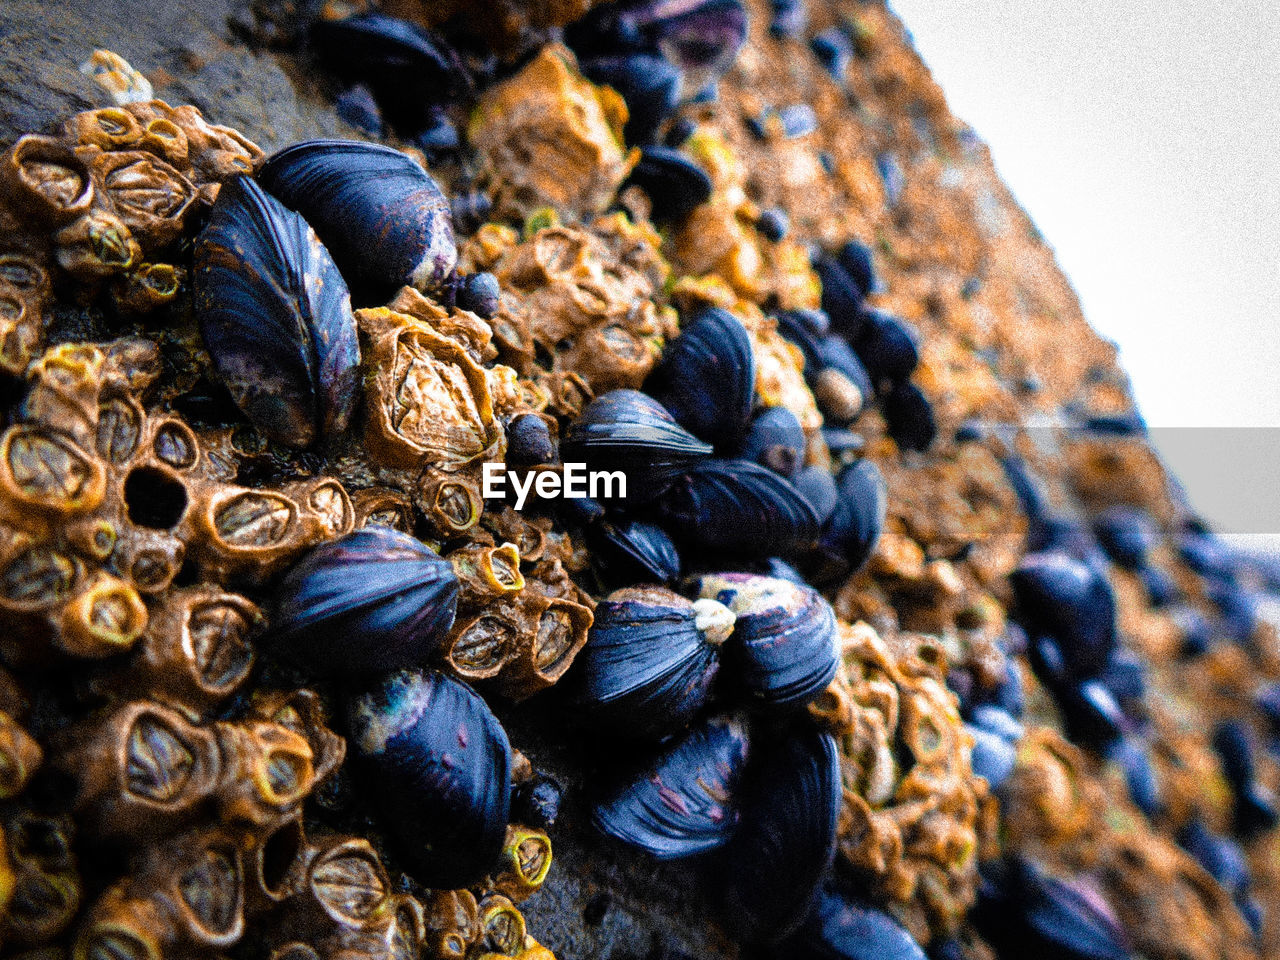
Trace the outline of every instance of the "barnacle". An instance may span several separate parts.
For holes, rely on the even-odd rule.
[[[948,934],[958,928],[976,893],[978,853],[987,819],[984,809],[990,802],[985,782],[970,768],[968,735],[963,731],[952,695],[944,687],[937,646],[904,640],[899,654],[867,624],[841,625],[842,673],[853,703],[852,728],[839,736],[844,797],[839,829],[839,852],[846,864],[867,877],[872,889],[919,939]]]

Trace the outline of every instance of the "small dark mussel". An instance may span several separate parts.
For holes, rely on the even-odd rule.
[[[1221,632],[1231,639],[1241,643],[1249,643],[1253,639],[1258,623],[1257,601],[1252,593],[1235,585],[1209,582],[1205,587],[1206,596],[1218,611],[1218,620]]]
[[[1094,532],[1103,549],[1114,563],[1126,569],[1137,570],[1145,566],[1149,552],[1157,543],[1157,535],[1152,523],[1145,511],[1127,507],[1112,507],[1100,514],[1093,522]]]
[[[1114,743],[1132,727],[1122,709],[1109,689],[1096,680],[1088,680],[1078,684],[1065,686],[1052,691],[1061,712],[1067,738],[1078,745],[1103,754],[1112,749]]]
[[[1208,829],[1198,820],[1193,820],[1178,834],[1178,843],[1190,854],[1235,898],[1247,892],[1251,879],[1247,859],[1239,844]]]
[[[875,162],[883,185],[886,202],[890,207],[895,207],[901,198],[902,192],[905,187],[905,176],[900,162],[893,153],[881,153],[876,158]]]
[[[899,382],[882,399],[881,407],[889,435],[902,449],[914,451],[925,451],[932,445],[937,433],[937,426],[931,403],[917,385],[911,382]]]
[[[343,432],[350,419],[357,395],[360,351],[346,283],[319,238],[303,219],[266,194],[253,180],[239,178],[223,184],[207,225],[194,242],[194,305],[204,344],[236,405],[272,439],[290,446],[308,447],[322,436]]]
[[[798,726],[778,732],[775,742],[753,745],[754,755],[742,783],[741,824],[713,873],[727,923],[741,942],[755,944],[775,943],[789,936],[808,916],[822,881],[834,861],[837,821],[842,798],[841,777],[836,743],[831,736],[811,728]]]
[[[1189,533],[1179,537],[1177,548],[1180,558],[1194,571],[1206,579],[1226,584],[1233,584],[1237,581],[1238,561],[1229,547],[1213,534]]]
[[[834,27],[823,31],[813,37],[810,44],[814,54],[822,66],[834,80],[843,81],[854,55],[853,45],[843,31]]]
[[[669,586],[679,578],[681,566],[678,550],[669,535],[658,526],[640,521],[617,523],[602,521],[586,528],[586,537],[593,565],[598,577],[608,586],[617,587],[639,583],[655,583]]]
[[[271,156],[258,175],[263,187],[287,206],[304,216],[329,248],[347,280],[364,296],[379,301],[406,284],[427,293],[435,290],[452,277],[457,256],[449,202],[433,178],[414,159],[389,147],[356,141],[314,140],[295,144]]]
[[[389,675],[369,692],[354,699],[348,709],[350,739],[364,772],[369,795],[381,814],[381,821],[415,879],[427,887],[454,890],[477,882],[495,866],[501,853],[510,811],[511,786],[510,777],[511,749],[505,731],[482,698],[463,683],[438,672],[403,671]]]
[[[629,500],[636,501],[658,496],[667,488],[678,473],[711,454],[712,448],[681,427],[663,405],[648,395],[635,390],[621,389],[608,392],[592,400],[566,431],[561,441],[561,457],[568,462],[583,462],[593,470],[623,470],[627,475]]]
[[[1179,605],[1169,613],[1182,635],[1182,646],[1179,655],[1184,659],[1191,659],[1204,655],[1214,646],[1216,638],[1213,626],[1208,619],[1195,608],[1185,605]]]
[[[1151,606],[1156,609],[1161,609],[1169,606],[1179,599],[1181,595],[1180,589],[1174,579],[1168,572],[1161,568],[1153,566],[1144,566],[1138,571],[1138,575],[1147,593],[1148,601]]]
[[[739,456],[768,468],[785,477],[791,477],[803,462],[807,440],[803,429],[797,417],[785,407],[778,406],[764,409],[752,420],[750,427],[739,451]]]
[[[334,676],[402,669],[424,663],[446,636],[455,619],[458,594],[457,577],[451,564],[412,536],[385,526],[371,525],[314,548],[287,575],[276,592],[277,606],[269,641],[289,657],[323,674]]]
[[[831,335],[817,341],[818,363],[811,371],[806,369],[806,377],[827,423],[833,426],[847,426],[854,420],[873,395],[872,379],[854,351],[842,337]]]
[[[873,251],[868,245],[855,239],[845,243],[838,252],[836,258],[840,265],[845,269],[861,290],[868,294],[879,291],[882,286],[875,269]]]
[[[796,38],[802,35],[808,23],[808,13],[805,0],[771,0],[771,18],[769,28],[770,35],[776,39]]]
[[[815,542],[819,528],[816,511],[791,483],[774,472],[749,461],[710,459],[696,464],[674,482],[658,505],[666,528],[695,551],[735,559],[793,555]]]
[[[919,365],[919,333],[904,321],[882,310],[868,308],[864,313],[863,325],[854,346],[872,380],[877,384],[887,381],[896,384],[907,380]]]
[[[879,539],[886,519],[888,502],[887,489],[882,473],[873,461],[863,458],[844,468],[836,478],[837,498],[835,508],[822,529],[819,545],[810,559],[811,573],[822,583],[832,582],[858,570],[867,562]]]
[[[1134,411],[1117,414],[1092,415],[1085,418],[1084,427],[1088,432],[1106,436],[1124,437],[1145,435],[1147,431],[1147,426],[1141,415]]]
[[[694,584],[700,597],[721,603],[736,615],[732,643],[726,650],[727,663],[732,663],[737,681],[754,703],[774,708],[800,706],[809,702],[832,681],[838,666],[835,639],[836,617],[829,603],[813,588],[787,580],[744,573],[717,573],[699,577]]]
[[[825,466],[813,465],[800,470],[791,478],[791,482],[813,508],[820,524],[824,524],[834,512],[838,503],[839,493],[834,476]]]
[[[1213,746],[1220,759],[1224,777],[1234,790],[1239,791],[1253,781],[1255,776],[1254,748],[1250,734],[1243,723],[1237,720],[1228,720],[1218,725],[1213,734]]]
[[[845,895],[829,883],[821,889],[810,915],[793,935],[775,948],[771,956],[775,960],[803,957],[807,960],[926,960],[926,955],[919,945],[903,927],[886,912],[860,900]]]
[[[710,198],[713,185],[706,171],[687,155],[678,149],[656,145],[641,147],[641,156],[622,186],[638,186],[649,198],[652,205],[652,219],[661,224],[682,224],[696,208]]]
[[[509,466],[530,466],[555,463],[557,458],[556,443],[552,436],[550,427],[543,417],[535,413],[524,413],[512,418],[506,427],[507,449],[505,460]]]
[[[371,90],[389,121],[407,136],[417,133],[428,106],[449,102],[466,95],[472,89],[472,79],[458,54],[439,36],[414,23],[382,14],[370,13],[334,20],[317,18],[310,28],[310,46],[326,69],[349,83],[365,85]]]
[[[790,223],[786,213],[780,208],[775,207],[762,211],[756,223],[757,230],[765,239],[774,242],[778,242],[785,238],[790,228]]]
[[[743,0],[644,0],[627,9],[627,15],[647,45],[657,49],[680,70],[685,79],[684,89],[692,94],[714,84],[735,62],[747,39],[748,19]]]
[[[725,451],[737,450],[748,428],[753,403],[755,382],[755,360],[749,335],[739,319],[724,309],[712,307],[699,312],[665,348],[659,363],[646,382],[645,390],[662,403],[678,422],[696,436]]]
[[[628,119],[624,128],[624,138],[628,144],[648,144],[654,141],[660,127],[675,109],[679,101],[681,73],[662,57],[644,53],[629,53],[594,58],[582,61],[581,68],[584,76],[595,84],[611,86],[623,99],[628,107]]]
[[[1139,737],[1131,735],[1120,738],[1112,745],[1107,757],[1123,774],[1130,799],[1148,818],[1155,819],[1163,809],[1160,796],[1159,784],[1147,745]]]
[[[1018,857],[984,864],[979,891],[979,901],[971,917],[981,935],[1004,957],[1033,957],[1037,960],[1130,960],[1131,954],[1121,927],[1109,905],[1097,894],[1048,876],[1029,862]]]
[[[997,790],[1013,771],[1016,763],[1016,747],[1004,738],[983,728],[966,723],[965,728],[974,741],[971,752],[972,771],[986,780],[992,790]]]
[[[723,846],[731,838],[738,824],[737,792],[748,753],[748,739],[742,722],[719,716],[703,722],[632,781],[615,790],[592,810],[592,822],[601,832],[663,861],[701,854]]]
[[[384,125],[381,112],[370,90],[362,84],[356,84],[337,96],[334,103],[335,112],[343,121],[357,130],[378,139],[383,135]]]
[[[707,701],[719,667],[719,647],[733,630],[734,616],[723,604],[706,600],[693,602],[667,589],[655,586],[622,588],[598,603],[589,636],[570,671],[574,702],[592,728],[604,734],[638,740],[659,741],[687,726]]]
[[[1014,453],[1001,459],[1001,465],[1008,481],[1019,501],[1019,505],[1029,522],[1028,545],[1029,550],[1043,549],[1043,543],[1034,541],[1032,532],[1044,523],[1050,512],[1050,507],[1040,478],[1034,475],[1023,459]]]
[[[861,331],[864,315],[862,307],[864,292],[836,258],[826,253],[821,253],[813,258],[812,265],[820,280],[822,289],[821,298],[822,309],[829,316],[832,331],[855,343]]]
[[[546,774],[536,773],[513,789],[511,804],[511,814],[514,822],[539,829],[548,830],[553,826],[558,818],[563,796],[563,789],[555,779]]]
[[[1115,600],[1107,579],[1087,564],[1056,551],[1027,555],[1010,577],[1019,621],[1031,637],[1048,636],[1055,640],[1071,675],[1082,679],[1099,675],[1104,670],[1116,647]]]

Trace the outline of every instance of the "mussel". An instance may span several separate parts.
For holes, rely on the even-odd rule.
[[[910,377],[919,363],[919,333],[904,321],[882,310],[869,309],[864,311],[863,325],[854,346],[872,379],[876,384],[886,380],[894,383],[904,381]]]
[[[492,869],[501,854],[510,812],[511,749],[505,731],[484,701],[465,684],[437,672],[404,671],[392,674],[349,705],[350,741],[367,776],[368,794],[381,815],[381,820],[415,879],[429,888],[455,889],[476,883]]]
[[[679,150],[667,146],[652,145],[641,148],[641,156],[622,186],[637,186],[645,192],[651,202],[653,220],[660,224],[680,224],[699,206],[710,198],[713,186],[710,177],[691,157]]]
[[[917,385],[909,381],[895,383],[882,400],[882,411],[890,437],[904,450],[923,451],[930,447],[937,434],[937,425],[931,403]]]
[[[836,847],[836,825],[842,797],[839,758],[833,737],[810,728],[777,731],[779,738],[757,750],[742,784],[741,825],[725,851],[719,874],[724,916],[743,942],[760,944],[779,941],[792,933],[808,914],[823,878],[833,861]]]
[[[631,782],[614,791],[594,807],[591,820],[600,831],[661,860],[689,857],[721,847],[731,838],[738,823],[737,798],[738,785],[748,754],[748,742],[744,726],[736,720],[717,716],[702,723]]]
[[[820,892],[810,915],[792,937],[778,947],[773,955],[778,959],[801,956],[811,960],[925,960],[926,954],[907,931],[887,913],[869,904],[847,896],[831,885],[826,885]]]
[[[406,136],[417,133],[429,105],[449,102],[468,92],[472,85],[471,77],[458,54],[440,37],[412,22],[377,13],[369,13],[340,19],[316,18],[310,29],[310,44],[325,67],[349,83],[362,84],[370,89],[390,121]]]
[[[263,187],[287,206],[304,216],[327,246],[347,279],[362,294],[380,302],[401,286],[410,285],[424,292],[434,291],[452,276],[457,257],[449,202],[433,178],[410,157],[386,146],[355,141],[315,140],[295,144],[271,156],[258,175]]]
[[[610,86],[620,94],[628,107],[628,119],[624,128],[624,137],[628,144],[646,144],[654,141],[659,127],[674,110],[679,101],[681,73],[663,57],[645,53],[628,53],[600,57],[584,60],[581,65],[582,73],[595,84]]]
[[[812,506],[785,478],[750,461],[711,459],[695,464],[675,481],[658,505],[666,528],[696,551],[720,555],[759,558],[776,555],[786,557],[811,544],[818,535],[818,518]]]
[[[747,429],[753,404],[755,381],[755,361],[750,338],[741,321],[724,309],[712,307],[700,312],[664,350],[660,362],[646,383],[646,391],[662,403],[678,422],[696,436],[723,450],[736,449]]]
[[[1014,593],[1019,620],[1032,638],[1047,636],[1055,640],[1069,674],[1081,679],[1097,676],[1104,670],[1116,646],[1115,599],[1107,579],[1091,566],[1057,551],[1027,555],[1010,578]]]
[[[758,463],[786,477],[791,477],[803,462],[806,445],[805,433],[797,417],[785,407],[777,406],[767,408],[759,413],[752,421],[738,454],[743,458]]]
[[[873,460],[863,459],[846,466],[836,478],[837,498],[835,507],[823,526],[818,547],[812,560],[813,573],[824,583],[857,571],[867,562],[879,539],[887,514],[887,489],[883,476]]]
[[[360,353],[347,285],[319,238],[302,218],[265,193],[253,180],[238,178],[223,184],[207,225],[196,240],[194,251],[194,305],[204,343],[222,380],[239,408],[271,438],[294,447],[308,447],[323,435],[339,434],[348,425],[357,395]]]
[[[834,678],[838,666],[835,642],[836,617],[829,603],[814,588],[788,580],[743,573],[718,573],[701,576],[694,583],[700,597],[724,604],[736,617],[730,646],[726,648],[727,660],[732,663],[738,682],[754,702],[772,708],[805,705]]]
[[[608,392],[594,399],[568,427],[560,444],[562,460],[586,463],[593,470],[622,470],[627,474],[629,495],[632,500],[659,496],[683,468],[711,454],[712,448],[681,427],[661,403],[640,391],[621,389]]]
[[[640,583],[653,583],[669,585],[679,578],[681,565],[677,548],[668,534],[656,525],[639,521],[616,523],[603,520],[587,527],[586,535],[594,569],[606,584],[617,586]]]
[[[873,251],[869,246],[855,239],[847,242],[842,246],[836,256],[837,261],[846,271],[863,292],[872,293],[880,290],[881,283],[875,270]]]
[[[1111,560],[1125,569],[1138,570],[1145,566],[1148,554],[1157,542],[1156,533],[1149,517],[1141,510],[1125,507],[1114,507],[1105,511],[1096,518],[1093,525],[1095,535]]]
[[[401,669],[422,664],[445,639],[457,613],[458,581],[452,565],[412,536],[385,526],[371,525],[316,547],[288,573],[277,592],[277,606],[271,641],[293,658],[320,672],[335,675]]]
[[[719,648],[733,628],[734,615],[719,602],[704,600],[693,602],[663,587],[628,587],[614,592],[598,604],[588,638],[569,675],[575,688],[575,701],[593,728],[634,739],[659,740],[687,726],[706,702],[720,665]]]
[[[865,293],[835,257],[822,252],[813,259],[813,267],[819,278],[822,286],[821,301],[822,308],[830,318],[831,330],[854,343],[861,330],[864,318],[862,304]]]

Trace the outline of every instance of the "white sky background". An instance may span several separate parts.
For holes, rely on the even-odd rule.
[[[1209,4],[1184,0],[890,0],[948,98],[951,109],[987,142],[1002,176],[1054,249],[1095,329],[1117,343],[1143,413],[1151,427],[1280,426],[1280,3],[1254,0]],[[1167,454],[1198,507],[1214,519],[1211,489],[1221,489],[1227,464],[1200,464],[1192,454]],[[1279,462],[1265,482],[1280,502]]]

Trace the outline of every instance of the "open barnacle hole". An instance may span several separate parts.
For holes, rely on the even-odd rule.
[[[102,464],[84,453],[70,438],[56,432],[26,425],[9,428],[0,441],[0,488],[14,507],[44,515],[67,516],[92,510],[102,502],[106,487],[106,473]]]
[[[171,471],[149,466],[139,466],[131,470],[125,478],[123,486],[123,498],[129,520],[136,525],[153,530],[172,530],[180,524],[188,506],[188,497],[186,487]]]
[[[313,849],[308,847],[300,813],[271,829],[246,855],[246,912],[255,915],[273,909],[299,890]]]
[[[85,165],[67,145],[55,138],[37,135],[28,135],[20,138],[10,150],[0,170],[5,187],[14,195],[29,216],[53,224],[67,223],[87,212],[93,204],[95,196],[94,187]]]

